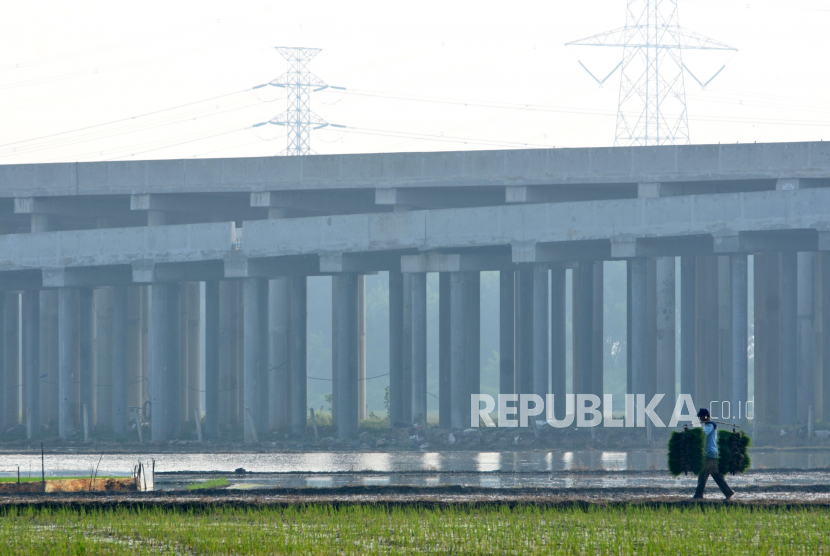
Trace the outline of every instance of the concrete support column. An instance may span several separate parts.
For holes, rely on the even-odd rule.
[[[289,371],[290,363],[289,350],[290,330],[290,297],[289,278],[281,277],[269,281],[269,337],[268,348],[269,358],[268,362],[269,418],[270,429],[284,431],[289,428],[290,406],[290,375]]]
[[[113,318],[113,288],[97,288],[94,293],[95,299],[96,355],[96,366],[95,389],[96,395],[95,422],[97,430],[108,431],[113,430],[113,399],[112,395],[113,377],[113,340],[112,335],[114,323]]]
[[[182,355],[183,347],[181,313],[182,284],[167,284],[167,352],[166,371],[164,380],[165,388],[163,397],[166,414],[166,434],[172,437],[178,437],[181,432],[182,414],[181,391],[186,383],[185,369],[182,365]]]
[[[46,424],[58,422],[59,398],[58,359],[58,292],[54,290],[40,290],[39,295],[39,322],[40,330],[38,338],[40,354],[39,359],[38,388],[40,400],[38,422]]]
[[[60,438],[67,439],[73,436],[74,401],[73,390],[73,373],[75,366],[75,336],[76,316],[75,291],[70,288],[60,288],[58,292],[58,319],[59,323],[58,342],[59,362],[58,366],[59,400],[58,425]]]
[[[780,297],[780,261],[781,257],[778,252],[755,255],[754,269],[755,279],[755,356],[754,397],[756,414],[759,421],[765,424],[780,424],[779,415],[781,370]]]
[[[20,384],[19,367],[19,334],[20,294],[16,292],[4,295],[5,300],[3,312],[0,316],[4,322],[4,345],[2,362],[5,367],[5,378],[0,384],[5,390],[4,396],[5,401],[3,418],[4,426],[12,426],[19,423],[21,409],[19,401]]]
[[[305,436],[307,423],[307,285],[307,278],[303,276],[291,277],[291,381],[291,424],[292,434],[296,436]]]
[[[695,399],[699,406],[709,406],[711,401],[718,400],[718,394],[720,378],[719,339],[720,326],[718,301],[719,295],[718,272],[718,256],[705,256],[697,258],[696,267],[696,290],[695,299],[697,304],[696,311],[696,345],[697,349],[696,360],[696,388]]]
[[[357,390],[358,384],[358,280],[357,274],[349,273],[336,274],[333,279],[336,290],[337,314],[337,323],[338,327],[337,336],[338,417],[337,421],[338,435],[340,439],[350,439],[356,436],[359,424],[358,420],[359,414]]]
[[[656,385],[656,392],[664,394],[665,398],[660,405],[660,415],[666,423],[670,419],[675,399],[675,372],[676,368],[675,349],[676,345],[675,322],[675,257],[664,257],[656,260],[656,365],[657,380]]]
[[[260,378],[263,373],[260,343],[260,280],[256,278],[248,278],[243,281],[244,348],[244,366],[243,370],[244,390],[244,442],[249,443],[254,442],[254,437],[263,432],[258,426],[258,417],[260,413],[260,392],[264,385],[260,383]]]
[[[411,274],[407,273],[403,275],[403,314],[402,359],[403,363],[402,382],[402,393],[403,415],[402,420],[407,423],[411,423],[412,410],[412,301]]]
[[[389,308],[389,369],[390,373],[389,386],[389,401],[390,425],[404,421],[403,384],[403,368],[404,298],[404,275],[399,271],[393,270],[388,272]]]
[[[237,314],[235,310],[237,284],[232,281],[223,280],[219,282],[219,324],[218,337],[219,341],[218,354],[219,390],[218,423],[220,431],[235,421],[232,413],[232,399],[236,392],[235,374],[236,360],[235,342],[236,338],[236,325],[235,318]]]
[[[0,291],[0,387],[3,391],[0,395],[0,429],[5,429],[7,421],[6,417],[7,409],[7,386],[8,382],[7,377],[13,372],[7,363],[6,317],[5,319],[7,296],[5,292]]]
[[[469,382],[467,395],[465,399],[465,413],[470,416],[471,393],[480,393],[480,378],[481,374],[480,355],[480,272],[466,272],[467,284],[466,288],[467,298],[467,324],[466,328],[468,353],[467,358],[468,370],[467,374]]]
[[[150,301],[148,310],[149,324],[148,352],[149,356],[149,385],[151,408],[151,433],[152,441],[157,442],[166,441],[168,432],[167,427],[168,412],[166,406],[168,382],[167,366],[168,360],[168,285],[156,283],[150,286]]]
[[[648,375],[647,369],[648,361],[647,347],[648,339],[647,329],[648,325],[647,296],[648,292],[647,283],[647,269],[648,261],[644,258],[629,259],[631,282],[631,343],[632,381],[633,389],[632,394],[647,394],[649,387],[647,383]]]
[[[574,274],[575,278],[574,283],[575,296],[574,309],[575,320],[574,331],[574,393],[581,394],[588,394],[593,393],[593,347],[594,283],[593,262],[580,262],[578,267]]]
[[[732,288],[730,256],[718,256],[718,296],[717,300],[718,310],[718,345],[719,377],[717,383],[717,390],[712,399],[720,402],[733,400],[732,389],[733,380],[732,367],[732,298]]]
[[[89,425],[91,430],[94,423],[94,403],[95,396],[94,387],[95,364],[94,341],[95,337],[94,300],[93,290],[89,288],[80,288],[77,293],[79,310],[78,314],[79,322],[78,336],[79,374],[78,380],[74,381],[80,383],[79,387],[80,393],[79,399],[80,405],[78,409],[81,424],[83,406],[86,405],[88,409]]]
[[[357,299],[358,309],[358,323],[357,327],[358,341],[358,384],[357,388],[358,406],[358,414],[360,420],[365,420],[367,416],[366,387],[366,318],[365,287],[365,275],[358,275],[358,295]]]
[[[439,275],[439,426],[448,429],[451,425],[451,317],[450,292],[450,274],[442,271]],[[511,331],[512,329],[512,311],[511,313]],[[512,300],[512,288],[510,292]]]
[[[500,331],[499,394],[514,394],[515,367],[514,354],[515,329],[514,324],[515,310],[514,306],[515,300],[515,289],[514,270],[503,270],[498,273],[500,278],[499,293],[500,297],[499,302],[500,311],[499,318]]]
[[[331,305],[332,317],[331,321],[332,325],[331,338],[331,359],[332,403],[332,421],[334,426],[337,427],[338,409],[339,387],[338,383],[339,379],[338,370],[338,312],[337,314],[338,304],[337,297],[338,293],[336,281],[334,277],[331,278]]]
[[[183,377],[186,377],[187,383],[183,398],[186,402],[187,411],[182,417],[182,422],[192,423],[194,418],[194,411],[202,415],[201,393],[205,390],[201,378],[201,282],[191,282],[183,286],[183,317],[182,330],[186,338],[182,348],[183,355],[182,360],[186,362],[186,367],[183,367]]]
[[[415,273],[411,275],[412,310],[411,338],[412,352],[412,407],[411,422],[416,423],[421,422],[426,423],[427,415],[427,352],[426,281],[427,275],[423,273]]]
[[[126,434],[128,419],[128,343],[128,291],[126,286],[119,286],[112,289],[110,293],[111,318],[112,322],[110,345],[111,353],[110,359],[111,365],[112,424],[114,433],[119,436]]]
[[[39,362],[40,350],[40,291],[25,291],[22,297],[23,308],[24,346],[24,355],[25,393],[26,397],[22,417],[24,424],[29,418],[29,425],[33,434],[37,434],[40,429],[40,392],[39,384],[40,366]]]
[[[731,389],[732,395],[730,407],[733,418],[737,417],[740,405],[741,409],[748,399],[748,361],[747,354],[748,332],[748,309],[747,305],[748,285],[748,276],[747,255],[742,253],[730,254],[731,269],[732,333],[732,385]],[[745,412],[742,408],[740,418],[746,419]]]
[[[533,388],[532,393],[539,395],[544,399],[549,390],[549,317],[548,312],[549,302],[548,287],[548,268],[544,265],[538,264],[533,266]]]
[[[793,251],[786,251],[781,254],[781,360],[780,405],[780,420],[782,424],[793,424],[797,423],[798,411],[797,405],[798,363],[797,282],[797,253]]]
[[[220,416],[220,391],[221,387],[219,366],[220,362],[220,281],[207,281],[205,285],[205,379],[204,387],[205,393],[205,434],[208,439],[217,439],[219,432]]]
[[[533,336],[532,332],[533,312],[533,270],[528,268],[524,268],[516,272],[515,285],[516,289],[515,296],[515,379],[515,393],[522,394],[529,394],[533,392]]]
[[[592,365],[591,392],[602,399],[604,391],[604,324],[604,261],[596,261],[593,265],[593,296],[592,305],[593,311],[591,324],[592,328]]]
[[[450,279],[450,326],[451,330],[450,334],[451,382],[451,427],[455,429],[461,429],[469,427],[469,413],[464,413],[465,403],[465,398],[468,398],[468,388],[469,384],[467,359],[468,355],[466,329],[467,321],[466,300],[467,296],[466,277],[463,272],[450,272]]]
[[[695,312],[696,308],[695,294],[696,288],[695,265],[695,256],[683,256],[681,260],[680,310],[681,314],[680,339],[681,393],[695,396],[696,372],[695,344],[696,338]]]
[[[556,419],[563,419],[566,413],[565,397],[567,388],[566,383],[567,379],[566,356],[566,270],[561,268],[552,268],[551,273],[551,304],[550,324],[551,346],[551,391],[556,396],[556,400],[562,400],[554,405]]]
[[[815,415],[821,420],[826,421],[830,420],[830,336],[830,287],[830,254],[823,252],[819,254],[819,268],[816,285],[817,295],[821,299],[817,299],[817,306],[821,310],[816,320],[817,332],[817,371],[816,394],[818,398]]]
[[[809,406],[814,406],[814,394],[816,379],[815,367],[816,353],[814,292],[815,252],[798,252],[797,257],[797,329],[798,337],[797,414],[798,422],[807,423]]]

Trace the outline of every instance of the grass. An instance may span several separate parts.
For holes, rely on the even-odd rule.
[[[219,477],[221,478],[212,479],[205,481],[195,483],[188,486],[187,487],[188,490],[208,489],[214,488],[223,487],[228,485],[228,480],[224,477]]]
[[[811,554],[821,552],[830,540],[830,517],[826,509],[723,506],[654,508],[641,506],[546,508],[532,506],[450,507],[435,509],[408,507],[308,505],[304,506],[240,508],[216,507],[194,510],[180,510],[159,508],[86,510],[17,508],[0,509],[0,543],[6,553],[79,554],[150,554],[165,553],[232,554],[411,554],[415,553],[534,554]]]

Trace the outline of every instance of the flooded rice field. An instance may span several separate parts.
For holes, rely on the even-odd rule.
[[[128,476],[138,460],[149,466],[155,461],[156,490],[181,490],[205,480],[222,476],[228,479],[227,489],[236,490],[283,488],[290,489],[360,487],[436,487],[457,486],[494,489],[538,488],[545,489],[692,489],[697,478],[690,476],[672,478],[666,471],[665,450],[645,450],[634,452],[573,451],[481,452],[418,452],[240,453],[180,453],[88,454],[45,454],[43,464],[47,477],[89,477],[96,468],[98,476]],[[731,485],[739,488],[762,489],[772,485],[797,488],[806,486],[830,484],[830,451],[764,451],[751,452],[753,467],[746,475],[728,478]],[[16,477],[19,468],[21,477],[39,477],[41,472],[41,453],[0,454],[0,477]]]

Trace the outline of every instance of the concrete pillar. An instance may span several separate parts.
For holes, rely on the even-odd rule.
[[[719,333],[720,329],[718,305],[718,256],[706,256],[697,258],[696,265],[696,288],[695,299],[697,304],[696,311],[696,345],[697,349],[696,358],[696,388],[695,399],[698,405],[708,407],[711,401],[718,399],[718,393],[720,377],[719,369],[720,365],[719,356]]]
[[[797,336],[798,347],[797,370],[797,414],[798,422],[807,423],[809,406],[814,406],[816,338],[814,321],[815,317],[814,296],[815,252],[798,252],[797,257]]]
[[[333,281],[336,289],[337,315],[338,330],[337,334],[338,420],[337,418],[338,437],[343,440],[354,438],[357,434],[359,413],[357,392],[358,386],[358,276],[352,273],[342,273],[334,276]]]
[[[646,371],[647,375],[645,381],[648,387],[646,395],[649,400],[657,391],[657,274],[657,260],[650,257],[647,261],[647,327],[646,331],[647,361]]]
[[[0,385],[3,391],[0,395],[0,430],[5,429],[7,421],[6,417],[7,409],[7,382],[8,384],[7,376],[12,373],[12,369],[7,365],[6,317],[5,319],[7,296],[5,292],[0,291]]]
[[[626,393],[634,393],[632,357],[632,348],[633,344],[631,335],[632,331],[632,265],[630,260],[626,262],[626,355]]]
[[[544,265],[538,264],[533,266],[533,388],[532,393],[539,395],[543,398],[549,392],[549,320],[548,309],[549,305],[548,294],[548,268]]]
[[[25,291],[23,295],[24,359],[25,369],[25,392],[26,396],[22,418],[24,423],[28,417],[33,435],[38,433],[40,429],[40,383],[39,376],[40,366],[39,362],[40,350],[39,340],[40,330],[40,296],[38,291]]]
[[[95,383],[93,379],[95,372],[95,361],[94,340],[95,336],[94,301],[93,290],[89,288],[82,288],[78,290],[79,316],[79,328],[78,332],[79,344],[79,362],[80,400],[79,412],[85,404],[88,409],[88,414],[90,430],[94,424],[94,415]]]
[[[696,309],[695,292],[696,292],[695,257],[691,256],[682,256],[681,261],[681,283],[680,287],[681,311],[680,341],[681,393],[695,396],[696,388],[696,349],[695,345],[696,337],[695,313]]]
[[[142,408],[149,395],[148,386],[145,380],[143,358],[143,327],[142,316],[143,286],[127,286],[127,293],[128,306],[127,311],[128,324],[127,333],[127,366],[128,406]],[[127,417],[128,421],[135,416],[128,413]]]
[[[358,341],[358,384],[357,388],[359,419],[363,420],[367,419],[366,384],[366,318],[365,287],[365,275],[358,275],[358,296],[357,300],[358,308],[358,323],[357,327]]]
[[[631,345],[632,379],[633,389],[632,394],[647,394],[649,388],[647,382],[648,375],[647,370],[648,361],[647,346],[648,339],[647,334],[648,323],[647,298],[647,258],[636,258],[629,261],[631,272]]]
[[[551,391],[556,396],[555,411],[555,417],[559,419],[564,418],[566,413],[565,396],[567,392],[566,343],[566,270],[561,268],[552,268],[551,273],[551,305],[550,324],[551,346]]]
[[[181,304],[183,286],[178,283],[167,285],[167,351],[166,372],[164,376],[165,389],[163,397],[166,414],[166,434],[174,438],[180,436],[182,420],[181,392],[186,386],[186,378],[182,364],[182,339]]]
[[[243,371],[244,389],[244,442],[249,443],[254,442],[254,437],[265,432],[259,429],[258,417],[260,413],[260,403],[259,394],[264,385],[260,383],[263,362],[260,358],[261,354],[260,341],[260,280],[256,278],[248,278],[243,281],[244,325],[244,367]]]
[[[0,316],[4,321],[5,339],[4,348],[4,357],[2,361],[6,366],[5,381],[0,384],[5,386],[5,417],[4,422],[6,426],[13,426],[19,423],[22,408],[18,398],[21,386],[21,382],[19,374],[20,348],[19,344],[20,326],[20,303],[21,295],[15,292],[5,295],[4,311]]]
[[[593,393],[593,328],[594,276],[593,269],[594,263],[582,261],[574,273],[574,326],[574,393],[585,394]]]
[[[730,411],[733,417],[736,418],[739,410],[739,402],[742,409],[748,398],[748,361],[747,354],[748,332],[748,278],[747,255],[742,253],[730,254],[731,269],[732,335],[731,347],[732,351],[732,379]],[[741,409],[741,418],[746,419],[745,410]]]
[[[128,351],[129,347],[128,332],[128,287],[119,285],[111,290],[110,298],[112,327],[110,344],[111,352],[111,372],[112,420],[113,432],[119,436],[125,435],[127,430],[129,401],[128,397]]]
[[[413,273],[411,279],[412,307],[411,311],[412,319],[411,327],[412,363],[412,407],[411,422],[415,423],[422,422],[426,423],[427,415],[427,333],[426,300],[426,273]]]
[[[221,431],[233,422],[231,410],[232,405],[231,400],[235,394],[236,386],[234,382],[235,356],[235,336],[236,324],[233,318],[236,314],[234,307],[236,296],[236,283],[231,281],[219,281],[219,329],[218,333],[219,341],[218,357],[219,385],[219,426]]]
[[[307,280],[305,276],[291,277],[291,381],[291,410],[292,414],[291,423],[292,434],[296,436],[305,436],[307,421],[307,286]]]
[[[467,324],[466,329],[468,354],[467,358],[468,370],[467,376],[469,381],[468,392],[465,398],[465,413],[470,416],[471,393],[480,393],[480,378],[481,374],[480,353],[480,272],[466,272],[467,288]]]
[[[40,329],[38,338],[39,354],[39,365],[38,382],[40,415],[38,417],[38,422],[46,424],[57,424],[58,420],[59,398],[58,359],[58,292],[54,290],[41,290],[39,294],[39,317]]]
[[[393,270],[388,272],[389,308],[389,368],[390,372],[389,387],[389,408],[391,425],[404,420],[403,386],[403,331],[404,317],[403,313],[404,301],[404,279],[401,271]]]
[[[451,317],[450,292],[450,274],[442,271],[439,275],[439,426],[448,429],[451,425]],[[511,351],[512,349],[512,311],[511,313]],[[512,371],[511,373],[511,389],[512,387]],[[512,301],[512,288],[510,293]],[[511,354],[511,366],[512,364],[512,352]]]
[[[201,401],[204,388],[202,383],[201,338],[201,310],[202,298],[200,281],[187,284],[187,359],[188,365],[187,369],[188,381],[188,416],[186,420],[191,421],[194,417],[194,408],[202,416],[203,410]]]
[[[75,335],[76,317],[75,291],[70,288],[60,288],[58,292],[58,310],[59,328],[58,335],[59,345],[58,349],[59,353],[58,378],[59,386],[59,413],[58,426],[60,438],[65,439],[71,438],[73,434],[74,400],[73,391],[73,373],[75,366]]]
[[[733,378],[732,371],[732,301],[731,296],[732,292],[731,269],[730,256],[718,256],[718,345],[719,375],[716,395],[711,398],[720,402],[733,400],[732,389]]]
[[[468,369],[467,359],[468,355],[467,342],[467,336],[465,332],[467,316],[466,305],[467,291],[465,274],[461,272],[451,272],[450,277],[450,307],[451,375],[451,427],[455,429],[469,428],[469,413],[465,414],[465,398],[468,398],[468,392],[469,380],[467,375]]]
[[[797,403],[798,365],[797,280],[797,253],[793,251],[786,251],[781,254],[781,293],[780,297],[781,305],[781,363],[780,404],[780,420],[782,424],[793,424],[797,422],[798,412]]]
[[[760,422],[767,424],[780,424],[781,355],[781,316],[780,277],[781,257],[780,253],[765,253],[755,257],[756,293],[755,320],[755,408]]]
[[[402,341],[403,345],[402,352],[403,367],[402,378],[402,392],[403,416],[402,420],[407,423],[411,423],[412,411],[412,327],[412,300],[411,283],[412,275],[408,273],[403,275],[403,332]]]
[[[818,419],[825,421],[830,420],[830,337],[830,289],[830,255],[823,251],[820,255],[820,275],[817,279],[817,290],[820,294],[820,300],[817,300],[817,306],[821,309],[820,317],[816,321],[816,325],[821,327],[817,331],[818,344],[821,348],[821,353],[816,353],[818,362],[816,392],[821,400],[817,403],[816,414]]]
[[[331,283],[331,307],[332,317],[331,321],[332,325],[331,338],[331,377],[332,399],[332,424],[337,427],[339,389],[338,360],[338,312],[337,314],[338,304],[337,297],[338,293],[336,281],[332,276]]]
[[[220,342],[220,281],[207,281],[205,285],[205,379],[204,387],[205,393],[205,434],[207,439],[216,439],[219,433],[220,417]]]
[[[661,416],[667,423],[670,418],[675,399],[675,372],[676,368],[675,357],[675,257],[664,257],[656,260],[656,302],[657,306],[656,317],[656,371],[657,375],[656,386],[656,392],[664,394],[665,398],[659,407]]]
[[[151,408],[151,435],[152,441],[157,442],[166,441],[168,432],[167,427],[168,412],[166,406],[168,383],[167,365],[168,361],[168,286],[164,284],[154,284],[149,288],[150,300],[148,309],[149,325],[148,332],[149,378],[149,385]]]
[[[268,386],[271,403],[269,405],[269,422],[271,430],[286,431],[289,427],[290,389],[289,372],[290,306],[289,285],[290,279],[286,277],[281,277],[269,281],[269,360],[268,364],[269,370]]]
[[[113,399],[112,395],[113,377],[113,340],[112,336],[114,323],[113,318],[113,288],[99,288],[94,291],[95,303],[96,350],[95,383],[96,400],[95,409],[95,425],[97,430],[108,431],[113,430]]]
[[[500,310],[499,319],[500,332],[499,352],[500,356],[499,367],[499,393],[504,394],[510,394],[514,393],[515,368],[514,364],[514,337],[515,333],[514,324],[514,305],[515,289],[514,270],[503,270],[498,273],[500,278],[499,303]]]
[[[516,311],[515,318],[515,392],[519,394],[529,394],[533,392],[533,336],[532,332],[533,314],[533,271],[529,267],[517,271],[515,282],[516,291],[515,298]]]

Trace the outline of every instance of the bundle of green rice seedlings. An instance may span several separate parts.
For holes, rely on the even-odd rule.
[[[737,432],[725,430],[718,430],[717,440],[718,446],[718,466],[721,474],[734,474],[743,473],[750,467],[751,461],[747,453],[748,448],[751,442],[751,438],[742,431]]]
[[[705,462],[704,452],[705,446],[705,435],[702,428],[693,428],[680,431],[672,432],[668,445],[668,465],[670,473],[674,476],[678,476],[682,473],[698,475],[703,471]]]

